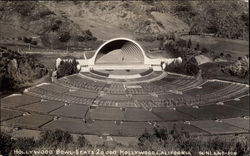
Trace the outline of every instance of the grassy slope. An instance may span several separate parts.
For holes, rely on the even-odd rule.
[[[240,40],[236,40],[220,38],[216,38],[208,36],[201,36],[193,35],[191,36],[182,36],[182,38],[187,40],[190,39],[195,43],[197,43],[197,41],[200,45],[200,47],[206,47],[213,50],[218,53],[220,54],[222,52],[225,54],[229,54],[236,58],[240,56],[242,57],[243,56],[247,55],[249,52],[249,43],[248,41]]]
[[[248,78],[244,79],[238,77],[232,76],[228,73],[223,73],[218,66],[219,65],[225,65],[225,63],[205,63],[207,64],[203,64],[199,67],[201,68],[203,73],[203,77],[209,79],[219,79],[228,81],[232,81],[242,83],[249,84],[249,80]]]
[[[155,12],[151,12],[152,16],[154,17],[156,21],[162,23],[162,26],[165,28],[166,32],[171,32],[180,31],[180,32],[184,31],[188,31],[190,29],[188,25],[184,22],[176,17],[168,13],[163,13],[157,12],[153,11]]]
[[[11,23],[4,23],[0,22],[0,36],[4,38],[16,38],[20,36],[23,37],[21,36],[25,36],[29,37],[34,36],[34,33],[30,32],[19,27],[14,27],[16,26],[9,24]]]

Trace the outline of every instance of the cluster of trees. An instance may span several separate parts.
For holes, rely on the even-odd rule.
[[[194,44],[191,40],[192,39],[187,40],[181,39],[177,39],[173,38],[175,39],[169,39],[162,45],[162,49],[163,49],[172,54],[176,57],[181,57],[186,58],[191,55],[199,54],[201,52],[207,52],[209,51],[205,48],[202,48],[201,50],[199,43]]]
[[[15,51],[13,51],[5,47],[1,47],[0,50],[0,90],[7,90],[18,89],[23,85],[28,82],[32,82],[32,81],[40,78],[47,74],[48,71],[47,68],[36,59],[30,56],[25,55],[21,55],[21,54]]]
[[[62,32],[59,37],[59,41],[64,42],[68,42],[71,38],[71,36],[69,32]]]
[[[223,1],[215,1],[211,3],[205,1],[201,1],[196,4],[192,4],[188,1],[179,2],[175,5],[172,5],[170,11],[181,19],[185,22],[191,26],[190,34],[201,34],[205,33],[212,34],[218,37],[228,38],[233,39],[248,39],[249,20],[248,15],[247,4],[243,4],[237,1],[230,1],[230,3]]]
[[[247,39],[248,37],[247,33],[248,33],[246,28],[244,27],[249,27],[244,23],[248,23],[245,21],[239,20],[240,18],[231,17],[231,15],[228,16],[230,17],[223,18],[226,20],[219,19],[221,20],[214,18],[215,19],[210,19],[209,24],[206,24],[206,27],[202,26],[198,24],[193,25],[191,29],[190,34],[201,34],[203,33],[212,34],[217,37],[227,38],[232,39]],[[202,23],[201,21],[200,23]]]
[[[249,57],[247,56],[242,57],[244,58],[239,57],[239,59],[233,64],[225,67],[220,70],[225,73],[225,72],[230,74],[232,76],[236,76],[241,78],[245,78],[244,79],[249,77]]]
[[[57,130],[53,131],[47,130],[49,131],[44,131],[40,133],[40,137],[37,141],[32,138],[25,138],[27,137],[13,139],[9,134],[2,132],[0,132],[0,154],[4,156],[13,155],[15,149],[16,150],[27,151],[36,150],[43,149],[41,150],[47,149],[51,150],[55,150],[58,148],[64,149],[68,149],[73,146],[76,148],[86,147],[91,146],[85,138],[84,136],[79,136],[76,141],[74,141],[72,135],[69,133],[61,130]],[[33,154],[26,154],[28,156]]]
[[[170,33],[168,34],[160,34],[145,36],[138,38],[135,39],[138,41],[143,41],[147,42],[160,41],[171,40],[175,41],[176,37],[174,33]]]
[[[52,131],[50,130],[41,132],[39,137],[36,141],[32,138],[18,138],[14,139],[8,134],[0,131],[0,153],[4,156],[13,155],[14,150],[28,151],[33,150],[42,150],[47,149],[52,150],[54,153],[56,149],[71,150],[77,149],[86,150],[94,150],[98,149],[103,150],[114,150],[127,149],[131,150],[152,151],[184,151],[189,152],[193,155],[199,155],[198,152],[201,151],[207,151],[216,152],[221,151],[228,152],[226,151],[235,152],[240,156],[245,154],[249,154],[248,136],[230,136],[226,138],[201,136],[193,136],[188,133],[181,128],[174,125],[172,129],[160,128],[155,128],[154,133],[148,133],[145,129],[145,133],[141,135],[138,139],[138,145],[134,145],[126,146],[119,144],[119,146],[110,146],[104,143],[101,145],[91,145],[86,139],[83,135],[79,135],[75,141],[71,134],[67,132],[60,130],[56,130]],[[31,153],[26,155],[32,155]]]
[[[142,150],[158,151],[159,150],[167,151],[171,151],[174,149],[178,149],[178,151],[185,151],[189,152],[193,155],[199,155],[198,152],[201,151],[209,151],[213,152],[220,151],[225,151],[223,152],[232,151],[237,152],[237,155],[241,155],[248,154],[249,152],[248,138],[243,138],[239,139],[236,137],[230,137],[226,139],[224,139],[217,137],[211,137],[208,139],[203,139],[203,137],[198,137],[192,136],[187,132],[180,128],[175,125],[174,125],[172,130],[169,130],[165,128],[156,128],[153,134],[146,132],[139,138],[139,145]]]
[[[37,45],[39,43],[35,40],[34,40],[30,37],[18,37],[18,40],[22,40],[23,42],[28,43],[33,45]]]
[[[81,36],[77,36],[77,40],[80,42],[92,41],[96,41],[97,39],[97,38],[93,36],[92,32],[89,30],[85,30],[87,31],[83,31]]]
[[[23,37],[20,36],[18,37],[17,38],[18,41],[23,41],[24,43],[28,43],[33,45],[37,45],[38,43],[35,39],[34,41],[32,37],[25,37],[27,36]]]
[[[94,41],[98,40],[97,39],[97,38],[93,36],[92,32],[89,30],[85,30],[87,31],[83,31],[82,34],[75,37],[75,40],[79,42]],[[66,32],[62,32],[59,37],[59,41],[63,42],[67,42],[73,37],[70,33],[65,31]],[[52,29],[57,29],[60,27],[57,25]]]
[[[57,69],[57,78],[59,78],[65,76],[71,75],[77,73],[81,72],[80,71],[77,66],[78,66],[79,62],[77,62],[75,58],[71,61],[72,60],[66,61],[62,60],[59,65]]]
[[[168,41],[164,44],[162,49],[163,49],[173,57],[179,57],[183,58],[182,64],[178,65],[179,66],[172,65],[167,67],[166,70],[174,72],[186,74],[191,75],[196,75],[199,73],[200,69],[200,68],[197,61],[196,62],[195,56],[204,51],[204,52],[209,50],[203,48],[201,52],[199,43],[197,43],[194,45],[190,39],[187,41],[183,39],[175,39],[175,41],[173,40]]]

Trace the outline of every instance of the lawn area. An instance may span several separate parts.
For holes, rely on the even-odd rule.
[[[202,74],[203,78],[208,79],[217,79],[236,82],[242,83],[249,84],[249,81],[246,77],[245,79],[234,76],[231,76],[231,75],[227,73],[223,73],[220,68],[219,66],[224,65],[226,65],[227,64],[223,62],[219,63],[221,62],[216,62],[212,63],[206,63],[201,65],[200,67],[202,70]]]
[[[222,52],[225,54],[230,54],[231,56],[236,58],[244,56],[248,54],[249,50],[249,45],[248,41],[241,40],[237,40],[227,39],[215,37],[208,36],[190,35],[186,35],[188,36],[184,36],[180,37],[187,40],[190,39],[191,39],[192,42],[196,44],[197,42],[199,43],[201,48],[204,47],[208,48],[213,50],[219,54]]]

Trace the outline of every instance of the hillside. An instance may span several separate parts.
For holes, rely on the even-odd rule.
[[[34,1],[0,1],[0,24],[1,32],[0,30],[1,39],[10,40],[17,40],[21,41],[24,40],[23,38],[35,39],[40,45],[51,48],[64,48],[67,46],[76,46],[80,42],[94,41],[97,40],[92,34],[89,30],[85,30],[81,29],[78,25],[74,23],[66,17],[55,13],[53,10],[51,10],[44,5],[38,2]]]
[[[157,12],[152,11],[155,5],[142,1],[103,1],[75,2],[69,1],[59,2],[52,2],[53,1],[44,4],[52,10],[58,13],[62,13],[70,19],[76,23],[83,29],[90,29],[94,35],[101,39],[107,40],[111,38],[123,36],[124,37],[135,38],[141,35],[145,34],[149,34],[166,33],[178,31],[183,29],[187,31],[189,30],[188,25],[170,14],[164,14]]]
[[[119,36],[135,38],[144,34],[159,34],[172,32],[183,33],[191,32],[195,34],[206,33],[214,34],[219,37],[237,39],[248,39],[248,30],[249,26],[248,15],[248,4],[245,2],[240,0],[236,1],[227,1],[225,0],[219,1],[147,1],[140,1],[95,1],[81,2],[83,1],[43,2],[47,7],[59,14],[63,14],[76,23],[83,29],[90,29],[99,39],[108,39]]]
[[[229,1],[224,0],[220,1],[165,1],[144,0],[140,1],[51,1],[0,1],[0,39],[4,40],[8,38],[14,39],[16,43],[16,38],[25,36],[35,38],[39,45],[49,48],[84,47],[96,48],[100,43],[95,40],[107,40],[116,37],[127,37],[133,39],[147,35],[167,34],[171,33],[180,34],[212,34],[216,36],[224,38],[248,40],[248,30],[249,26],[248,15],[248,3],[241,0]]]
[[[5,90],[19,89],[19,88],[24,86],[28,83],[32,83],[35,80],[39,79],[48,73],[48,71],[43,64],[42,64],[34,58],[29,56],[23,55],[15,51],[10,50],[5,47],[1,47],[0,50],[0,91]]]
[[[204,33],[213,34],[216,36],[225,38],[236,39],[244,39],[248,40],[249,36],[248,35],[249,23],[248,6],[248,2],[241,0],[232,0],[234,1],[222,0],[219,1],[215,0],[210,0],[208,1],[161,1],[164,5],[164,11],[168,11],[172,14],[177,16],[178,18],[182,20],[190,26],[190,33],[195,34],[199,34]]]

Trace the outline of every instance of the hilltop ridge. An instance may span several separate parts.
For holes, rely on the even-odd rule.
[[[0,25],[1,29],[0,34],[1,38],[17,38],[23,36],[37,38],[38,45],[50,48],[81,47],[92,47],[100,44],[99,40],[106,40],[117,37],[127,37],[133,39],[137,39],[138,37],[151,36],[173,33],[180,34],[212,34],[217,37],[248,40],[248,31],[249,27],[248,14],[248,3],[240,0],[236,1],[165,1],[144,0],[140,1],[49,1],[0,1]]]

